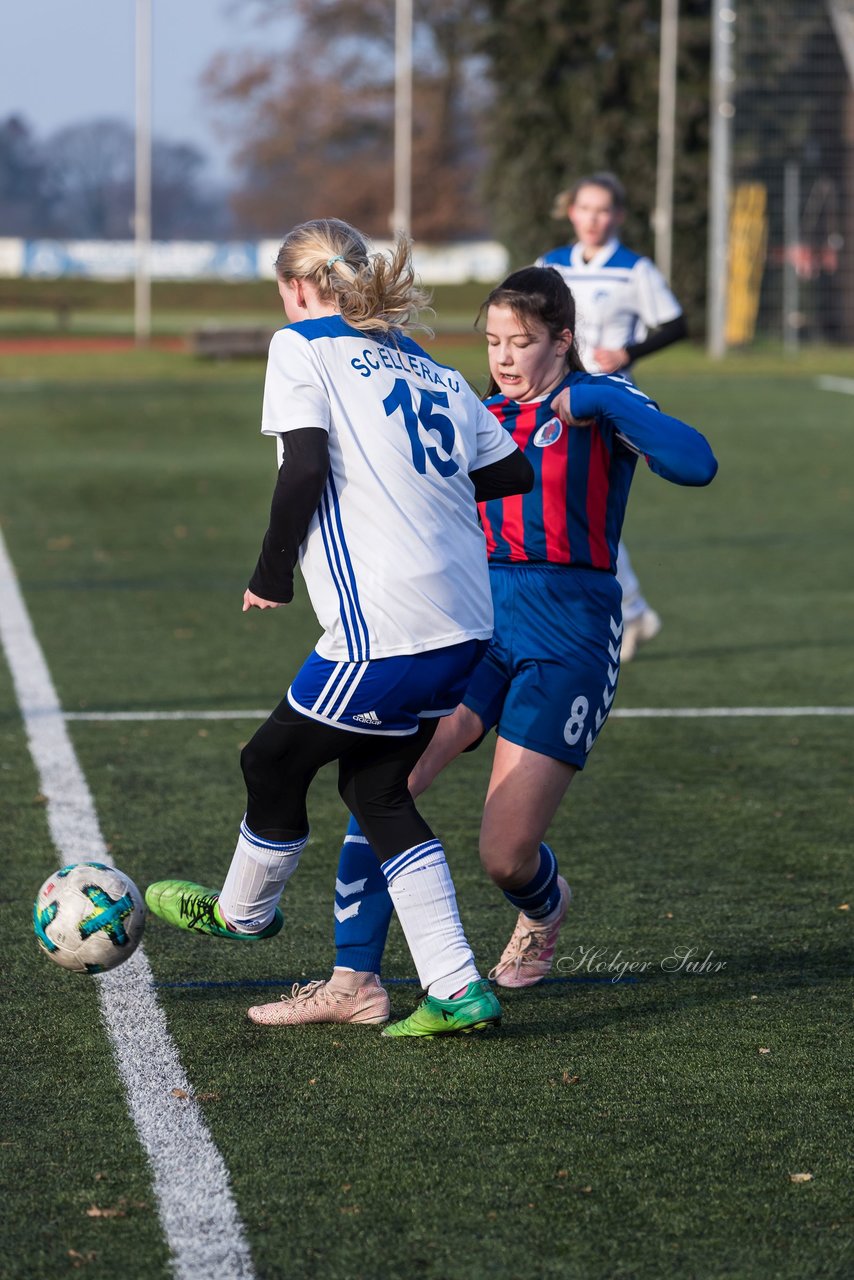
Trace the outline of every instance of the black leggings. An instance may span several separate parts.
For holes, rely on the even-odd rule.
[[[248,791],[247,824],[260,837],[281,842],[297,840],[306,835],[309,826],[305,800],[313,778],[323,765],[339,760],[339,794],[359,824],[381,862],[434,836],[432,831],[417,810],[408,789],[408,775],[430,741],[439,722],[435,719],[422,720],[416,733],[409,736],[385,736],[353,733],[297,713],[284,699],[241,752],[241,766]]]

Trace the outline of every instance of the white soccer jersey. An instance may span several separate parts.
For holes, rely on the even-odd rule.
[[[649,331],[682,315],[682,309],[660,271],[651,260],[630,251],[617,240],[612,238],[589,261],[584,262],[581,244],[557,248],[539,258],[535,265],[556,267],[570,288],[576,301],[576,337],[580,356],[587,370],[594,373],[603,372],[591,353],[598,347],[615,350],[644,339]]]
[[[385,339],[353,329],[338,315],[297,323],[274,334],[270,348],[263,404],[262,433],[275,436],[303,428],[321,428],[329,434],[330,472],[320,504],[300,551],[300,564],[315,612],[325,632],[316,649],[323,658],[352,661],[414,653],[492,636],[493,617],[484,536],[480,528],[469,471],[500,460],[515,450],[511,439],[455,370],[438,364],[409,338]]]

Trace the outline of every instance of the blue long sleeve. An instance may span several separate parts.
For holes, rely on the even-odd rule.
[[[627,380],[610,375],[589,375],[584,380],[572,381],[570,388],[571,415],[577,419],[592,417],[603,419],[634,449],[644,456],[651,470],[669,481],[686,486],[705,486],[711,482],[717,472],[718,464],[710,446],[703,435],[680,420],[661,413],[653,401]]]

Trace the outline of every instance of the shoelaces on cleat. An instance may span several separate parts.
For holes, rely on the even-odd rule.
[[[180,917],[186,920],[190,929],[204,923],[219,926],[214,913],[214,908],[218,900],[218,895],[181,895],[179,913]]]
[[[549,938],[540,936],[553,926],[546,926],[541,929],[522,929],[517,925],[506,951],[497,965],[489,971],[490,979],[514,964],[517,973],[526,959],[536,960],[548,944]]]
[[[325,988],[324,994],[334,1003],[339,1003],[338,997],[333,992],[329,991],[328,986],[325,980],[315,980],[301,987],[299,983],[294,983],[290,993],[283,994],[280,998],[282,1002],[291,1003],[307,1000],[320,993],[320,988]]]

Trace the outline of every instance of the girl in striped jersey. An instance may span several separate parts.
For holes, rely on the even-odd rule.
[[[623,373],[630,378],[633,362],[684,338],[688,331],[681,306],[654,262],[628,249],[617,237],[625,215],[626,199],[622,184],[612,173],[597,173],[581,179],[557,196],[552,216],[570,221],[577,237],[575,244],[561,246],[543,255],[535,265],[556,268],[574,294],[579,314],[576,336],[581,357],[589,371],[601,373]],[[645,599],[624,542],[619,543],[617,574],[622,590],[624,631],[621,642],[621,663],[631,660],[639,646],[655,638],[661,627],[661,618]]]
[[[480,854],[484,868],[519,914],[512,937],[490,975],[502,987],[521,987],[537,983],[548,973],[571,894],[544,836],[573,777],[584,763],[609,713],[617,685],[621,632],[621,591],[615,575],[618,544],[631,480],[639,457],[658,475],[680,485],[703,486],[713,479],[718,465],[705,438],[683,422],[663,414],[645,394],[621,376],[587,374],[574,342],[575,305],[568,287],[554,269],[533,267],[514,273],[489,295],[483,308],[491,380],[486,406],[532,464],[536,482],[530,493],[486,501],[479,506],[487,542],[495,621],[494,635],[457,711],[443,722],[408,780],[414,796],[426,789],[444,766],[495,727],[498,737],[481,827]],[[278,1003],[259,1007],[249,1016],[275,1026],[315,1021],[364,1021],[365,992],[373,1002],[392,906],[365,833],[352,821],[342,849],[336,888],[336,966],[330,982],[311,984]]]

